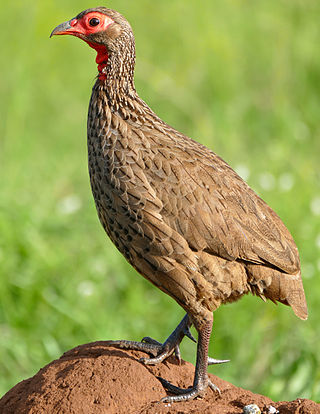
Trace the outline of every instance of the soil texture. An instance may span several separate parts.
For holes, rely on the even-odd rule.
[[[243,413],[244,406],[255,403],[260,409],[262,414],[276,412],[271,407],[276,408],[280,414],[298,413],[303,414],[320,414],[320,405],[310,400],[300,399],[289,402],[274,402],[269,398],[237,387],[211,374],[209,379],[221,389],[221,395],[209,389],[204,399],[197,399],[189,402],[169,403],[158,402],[167,394],[165,390],[157,377],[162,377],[180,387],[186,388],[192,385],[194,373],[194,366],[190,363],[182,361],[180,366],[174,356],[155,366],[145,366],[138,359],[147,355],[136,351],[127,351],[109,347],[107,342],[97,342],[79,346],[63,354],[60,359],[54,361],[43,368],[34,376],[17,384],[0,399],[0,414],[7,414],[120,414],[156,414],[175,413],[230,414]]]

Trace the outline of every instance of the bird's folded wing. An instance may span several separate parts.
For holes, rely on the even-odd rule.
[[[190,140],[185,142],[185,147],[178,146],[171,151],[162,144],[157,148],[156,157],[145,173],[151,186],[156,192],[163,205],[160,213],[166,223],[184,237],[191,248],[196,251],[200,250],[232,260],[241,260],[273,266],[293,275],[299,271],[299,255],[295,244],[289,232],[279,217],[221,158],[196,142]]]

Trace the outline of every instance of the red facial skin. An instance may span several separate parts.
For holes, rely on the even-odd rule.
[[[86,35],[92,34],[97,32],[106,30],[108,26],[115,22],[111,18],[102,13],[98,12],[90,12],[82,17],[80,20],[75,19],[75,18],[70,21],[70,25],[72,26],[72,29],[68,29],[64,34],[71,34],[81,38],[81,34]],[[90,26],[90,20],[93,18],[99,19],[100,23],[95,26]]]
[[[80,38],[86,41],[90,47],[91,47],[97,51],[96,63],[98,64],[99,78],[101,80],[106,80],[106,75],[101,71],[106,67],[108,59],[108,54],[105,46],[97,43],[87,42],[83,37],[97,32],[106,30],[108,26],[115,22],[111,18],[102,13],[96,12],[90,12],[85,15],[79,20],[75,18],[69,21],[71,28],[63,30],[58,30],[52,34],[59,35],[64,35],[69,34]],[[99,19],[100,23],[95,26],[90,26],[90,20],[94,18]]]

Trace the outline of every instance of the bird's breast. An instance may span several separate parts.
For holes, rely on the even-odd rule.
[[[114,125],[96,121],[97,117],[91,117],[88,123],[88,163],[91,187],[100,221],[105,230],[115,245],[127,259],[131,262],[133,244],[141,246],[145,241],[141,224],[144,218],[144,214],[148,204],[156,198],[145,177],[144,171],[146,167],[143,161],[142,150],[139,145],[130,138],[128,131],[121,125],[116,129]]]

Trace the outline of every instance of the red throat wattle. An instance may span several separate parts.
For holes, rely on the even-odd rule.
[[[103,69],[106,67],[108,59],[108,53],[106,47],[106,46],[89,42],[87,42],[89,46],[96,50],[97,54],[96,59],[96,63],[98,64],[98,68],[99,74],[98,76],[100,80],[104,80],[106,79],[106,75],[107,74],[103,73]]]

